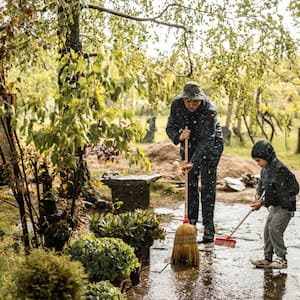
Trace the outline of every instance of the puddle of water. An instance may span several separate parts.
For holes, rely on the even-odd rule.
[[[200,256],[201,260],[199,268],[195,268],[179,266],[171,266],[168,262],[171,256],[176,228],[182,224],[183,215],[183,206],[175,210],[160,208],[157,212],[168,215],[167,221],[163,224],[167,231],[166,241],[156,241],[150,250],[150,266],[144,267],[141,276],[141,283],[127,292],[127,299],[132,300],[138,299],[151,300],[177,300],[243,299],[300,299],[300,232],[299,228],[300,222],[299,210],[291,221],[285,233],[285,239],[288,250],[288,269],[282,270],[271,270],[253,269],[249,259],[263,258],[263,228],[267,212],[264,208],[252,213],[240,227],[233,237],[237,242],[235,248],[229,248],[216,245],[209,251],[201,246]],[[228,236],[250,209],[248,205],[238,204],[228,205],[221,203],[217,203],[215,211],[215,219],[217,236],[224,237]],[[202,234],[202,229],[199,224],[198,236],[200,241]]]

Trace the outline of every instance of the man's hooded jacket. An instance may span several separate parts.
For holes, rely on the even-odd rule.
[[[184,155],[184,142],[179,142],[179,137],[183,129],[187,126],[191,131],[191,135],[189,141],[189,154],[190,162],[193,163],[199,161],[203,157],[213,157],[220,156],[223,150],[223,138],[222,129],[217,119],[217,113],[215,105],[210,101],[206,95],[202,93],[201,96],[201,106],[194,112],[189,112],[185,106],[184,101],[181,95],[176,97],[173,101],[171,107],[171,112],[169,116],[166,130],[167,134],[172,141],[176,145],[180,143],[180,152],[183,159]]]

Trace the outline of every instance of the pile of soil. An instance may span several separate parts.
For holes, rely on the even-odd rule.
[[[179,147],[168,141],[164,141],[149,145],[146,151],[146,156],[150,159],[151,163],[151,170],[155,173],[160,173],[164,178],[171,179],[177,179],[180,173],[177,165],[173,163],[180,160]],[[218,166],[218,181],[226,177],[238,178],[242,177],[245,173],[249,173],[253,175],[259,174],[260,170],[259,166],[257,164],[253,159],[236,156],[235,155],[223,154],[221,158],[220,162]]]

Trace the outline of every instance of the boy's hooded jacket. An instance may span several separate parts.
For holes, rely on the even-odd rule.
[[[267,207],[271,205],[280,206],[291,211],[296,211],[296,196],[299,191],[299,185],[296,179],[294,174],[290,172],[288,168],[280,161],[278,159],[274,150],[272,146],[269,142],[265,141],[259,141],[253,146],[251,154],[253,158],[260,158],[266,160],[269,164],[264,168],[262,168],[260,176],[260,180],[257,189],[257,194],[261,195],[263,190],[265,190],[265,198],[263,204]]]

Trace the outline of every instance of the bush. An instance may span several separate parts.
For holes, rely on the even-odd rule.
[[[14,274],[16,286],[17,299],[62,300],[66,299],[71,300],[84,299],[84,286],[87,282],[85,274],[82,265],[78,262],[72,262],[65,256],[57,256],[54,252],[41,249],[35,249],[19,267]]]
[[[110,213],[105,215],[99,214],[94,214],[90,219],[90,230],[94,232],[97,237],[110,237],[121,238],[125,242],[137,250],[145,247],[149,247],[153,245],[154,240],[159,239],[165,239],[165,230],[160,227],[161,220],[155,213],[149,210],[136,210],[133,212],[127,212],[116,215]]]
[[[23,254],[21,241],[15,241],[13,238],[9,237],[0,242],[0,299],[11,300],[16,300],[15,289],[15,285],[13,273],[17,268],[24,260],[24,256]]]
[[[73,260],[79,260],[83,265],[89,277],[90,281],[95,281],[108,280],[112,282],[120,282],[121,280],[129,278],[131,272],[140,266],[137,258],[134,253],[134,249],[120,239],[112,238],[95,238],[92,237],[88,238],[80,238],[73,243],[70,248],[69,251]]]
[[[86,286],[85,299],[88,300],[99,300],[103,299],[108,300],[121,300],[125,299],[121,292],[119,288],[115,287],[108,281],[102,281],[95,283],[91,283]]]

